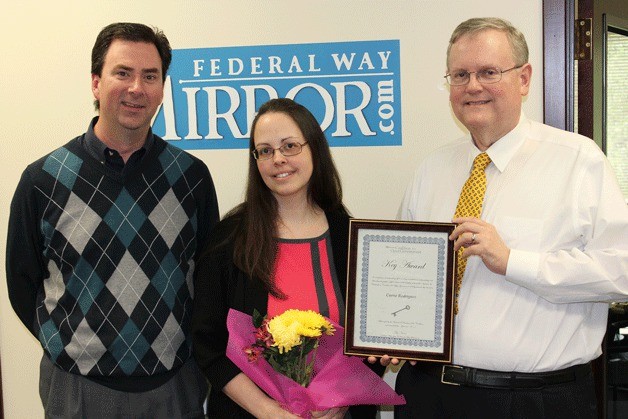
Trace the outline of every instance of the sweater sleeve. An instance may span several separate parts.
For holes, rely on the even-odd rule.
[[[201,189],[203,193],[199,208],[197,242],[197,260],[201,251],[206,247],[209,237],[209,233],[218,222],[219,220],[219,207],[214,183],[208,168],[203,162],[199,162],[202,166],[202,175],[203,181],[201,185]]]
[[[7,238],[6,255],[6,274],[9,299],[14,310],[24,325],[36,336],[35,317],[38,291],[48,274],[43,255],[44,243],[38,227],[38,214],[36,200],[36,191],[28,169],[23,172],[11,203]]]

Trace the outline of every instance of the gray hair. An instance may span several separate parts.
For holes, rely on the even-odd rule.
[[[454,43],[461,37],[465,35],[477,33],[484,30],[494,29],[505,33],[512,49],[515,65],[519,66],[528,62],[529,54],[527,43],[523,34],[508,21],[504,19],[489,17],[483,18],[471,18],[459,24],[452,33],[447,50],[447,68],[449,65],[450,51]]]

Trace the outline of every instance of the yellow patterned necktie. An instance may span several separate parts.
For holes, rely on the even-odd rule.
[[[484,197],[486,189],[486,178],[485,169],[491,161],[490,157],[485,153],[481,153],[474,159],[472,171],[469,177],[463,186],[455,213],[455,217],[474,217],[479,218],[481,214]],[[462,259],[463,246],[458,251],[457,265],[455,281],[455,294],[454,313],[458,314],[458,299],[467,262],[467,259]]]

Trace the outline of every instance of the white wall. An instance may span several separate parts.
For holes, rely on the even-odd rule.
[[[462,134],[448,105],[448,93],[443,82],[445,51],[450,33],[461,20],[476,16],[498,16],[510,20],[526,34],[530,46],[533,71],[532,91],[524,106],[528,117],[542,120],[542,1],[498,0],[471,2],[460,0],[372,0],[320,1],[282,0],[261,2],[255,0],[150,2],[146,1],[125,2],[108,0],[75,2],[66,0],[47,2],[26,0],[21,2],[5,2],[0,19],[0,177],[0,265],[4,266],[7,221],[10,201],[21,172],[27,164],[85,131],[93,112],[90,84],[90,52],[97,34],[103,26],[115,21],[136,21],[160,27],[170,39],[173,48],[194,48],[368,40],[400,39],[401,53],[403,146],[397,147],[364,147],[334,148],[333,153],[342,177],[347,205],[356,217],[393,219],[405,188],[417,163],[431,150]],[[0,336],[5,414],[7,419],[40,418],[43,414],[38,395],[38,367],[41,351],[38,343],[21,324],[11,309],[7,296],[5,276],[3,268],[0,272]],[[244,184],[247,150],[208,150],[192,152],[207,163],[214,177],[222,214],[240,201]]]

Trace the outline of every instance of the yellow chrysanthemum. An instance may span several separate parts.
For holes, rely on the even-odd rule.
[[[286,352],[290,351],[293,347],[302,343],[302,337],[319,337],[324,332],[329,335],[333,334],[334,330],[333,326],[320,314],[310,310],[306,311],[298,310],[288,310],[281,314],[271,319],[268,325],[268,329],[272,336],[275,342],[275,346],[279,348],[280,353]]]

